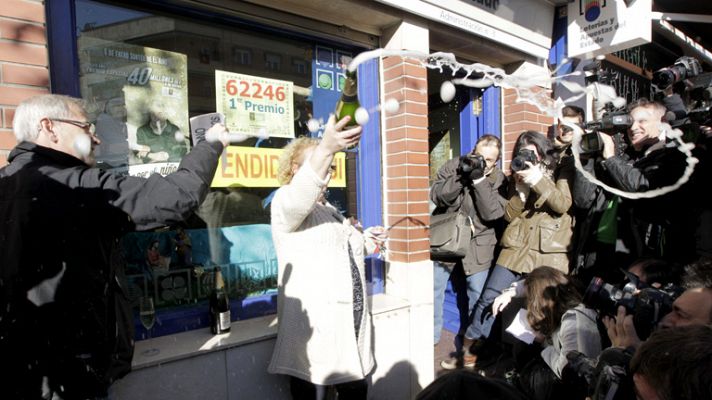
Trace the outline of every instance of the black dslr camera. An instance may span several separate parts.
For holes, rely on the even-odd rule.
[[[683,292],[681,288],[671,285],[667,285],[660,289],[649,287],[643,283],[639,282],[635,275],[627,274],[631,280],[622,289],[604,282],[600,277],[594,277],[585,292],[583,302],[587,306],[597,310],[602,314],[613,316],[617,314],[618,306],[624,306],[628,315],[632,314],[634,326],[640,339],[644,340],[650,335],[660,320],[672,310],[672,302]]]
[[[692,57],[683,56],[677,59],[673,65],[669,67],[663,68],[653,73],[651,83],[658,87],[661,90],[683,80],[696,76],[702,72],[702,68],[698,60]]]
[[[473,170],[479,170],[484,171],[486,168],[486,163],[482,155],[474,154],[470,154],[460,157],[459,167],[460,171],[465,175],[469,175]]]
[[[537,158],[536,154],[533,150],[527,149],[520,149],[517,154],[511,162],[510,166],[513,171],[517,172],[529,168],[526,164],[527,161],[533,164],[537,164]]]

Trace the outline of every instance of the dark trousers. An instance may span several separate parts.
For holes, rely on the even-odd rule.
[[[328,390],[330,386],[314,384],[310,382],[294,377],[290,377],[290,390],[293,400],[326,400]],[[338,400],[365,400],[367,397],[368,385],[365,379],[353,381],[332,385],[338,394]]]

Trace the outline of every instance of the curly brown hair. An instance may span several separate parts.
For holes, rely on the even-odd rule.
[[[559,328],[561,319],[565,312],[581,303],[581,296],[564,273],[551,267],[542,266],[535,269],[525,277],[525,282],[527,301],[527,319],[531,327],[547,337]]]

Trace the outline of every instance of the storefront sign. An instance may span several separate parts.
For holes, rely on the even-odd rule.
[[[221,157],[211,187],[280,187],[277,178],[278,159],[283,149],[258,148],[237,146],[229,146],[224,151]],[[334,162],[335,168],[328,187],[346,187],[345,170],[345,153],[337,153]]]
[[[606,54],[651,42],[651,0],[637,0],[627,5],[625,0],[576,0],[568,5],[568,57],[582,56],[586,58],[591,58],[597,55]]]
[[[291,138],[295,137],[293,114],[293,86],[292,82],[215,70],[216,88],[216,111],[225,114],[226,125],[231,133],[240,133],[252,136]]]
[[[150,172],[165,174],[171,172],[190,148],[188,121],[187,58],[185,54],[99,39],[81,35],[78,40],[81,75],[80,79],[82,96],[97,108],[90,117],[96,119],[97,133],[102,142],[97,151],[97,160],[101,165],[123,174],[129,164],[128,173],[132,175],[144,176]]]
[[[546,59],[551,45],[551,28],[553,23],[554,7],[544,1],[534,2],[523,0],[502,0],[498,1],[484,0],[411,0],[406,2],[401,0],[377,0],[380,2],[405,11],[476,35],[536,57]]]

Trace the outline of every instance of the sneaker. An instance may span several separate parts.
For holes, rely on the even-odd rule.
[[[465,355],[452,357],[450,359],[441,361],[440,364],[441,367],[446,370],[452,370],[464,368],[474,368],[477,359],[477,355],[472,354],[469,352],[465,352]]]

